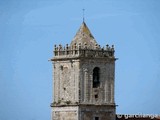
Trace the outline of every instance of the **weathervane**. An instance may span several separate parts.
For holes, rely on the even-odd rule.
[[[84,14],[85,10],[83,7],[82,11],[83,9],[83,23],[85,20]]]

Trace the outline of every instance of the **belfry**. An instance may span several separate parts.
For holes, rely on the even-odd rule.
[[[53,64],[53,94],[53,99],[51,104],[52,112],[52,120],[115,120],[115,115],[116,117],[115,111],[116,107],[115,106],[114,95],[115,73],[115,63],[116,59],[114,55],[115,50],[113,45],[111,46],[107,45],[104,47],[100,47],[91,33],[85,22],[83,22],[75,36],[69,45],[64,46],[60,45],[54,47],[54,55],[51,60]]]

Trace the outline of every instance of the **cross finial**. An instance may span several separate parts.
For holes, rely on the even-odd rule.
[[[85,20],[85,16],[84,15],[85,9],[83,7],[82,11],[83,9],[83,23]]]

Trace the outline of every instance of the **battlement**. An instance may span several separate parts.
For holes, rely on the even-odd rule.
[[[68,43],[66,46],[58,45],[60,46],[55,45],[54,48],[54,58],[62,58],[66,57],[64,58],[80,57],[110,57],[114,58],[114,45],[110,46],[108,45],[107,44],[105,48],[103,47],[104,48],[99,47],[101,46],[97,44],[94,46],[89,46],[86,44],[82,46],[81,44],[74,44],[73,46],[69,46]]]

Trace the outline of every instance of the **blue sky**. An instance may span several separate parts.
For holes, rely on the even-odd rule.
[[[0,120],[50,120],[50,112],[51,114],[50,104],[52,100],[52,64],[48,61],[53,55],[52,53],[54,44],[65,44],[70,43],[82,22],[82,9],[85,8],[85,20],[92,33],[97,41],[101,46],[105,46],[106,44],[115,45],[116,55],[119,59],[116,63],[116,71],[115,98],[117,106],[117,113],[134,114],[142,113],[149,114],[160,114],[160,63],[160,1],[158,0],[78,0],[0,0],[0,106]]]

